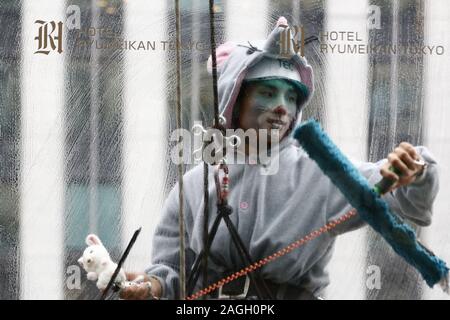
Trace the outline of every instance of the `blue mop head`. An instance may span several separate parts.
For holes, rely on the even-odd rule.
[[[322,170],[340,190],[349,202],[358,212],[361,218],[365,221],[388,242],[394,250],[421,273],[427,284],[431,287],[447,277],[449,270],[444,262],[420,244],[413,229],[399,220],[396,216],[391,213],[387,204],[372,188],[367,181],[352,164],[341,152],[321,128],[317,122],[310,120],[295,129],[293,136]]]

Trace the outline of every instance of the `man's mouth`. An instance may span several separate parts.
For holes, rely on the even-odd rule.
[[[270,125],[272,129],[280,129],[284,127],[287,123],[281,120],[277,119],[268,119],[267,121]]]

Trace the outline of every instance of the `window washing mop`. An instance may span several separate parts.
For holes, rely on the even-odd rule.
[[[347,200],[357,211],[360,217],[366,222],[387,241],[393,250],[419,271],[429,287],[433,287],[438,282],[446,293],[450,293],[448,279],[449,269],[444,261],[439,258],[417,240],[415,232],[411,227],[403,222],[394,214],[390,210],[387,204],[380,196],[389,188],[389,182],[381,181],[373,188],[331,140],[316,121],[309,120],[295,129],[293,136],[320,168],[331,180],[334,185],[340,190]]]

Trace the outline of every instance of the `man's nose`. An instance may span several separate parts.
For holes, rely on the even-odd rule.
[[[276,114],[280,116],[286,115],[287,113],[287,111],[285,107],[281,105],[278,106],[272,111]]]

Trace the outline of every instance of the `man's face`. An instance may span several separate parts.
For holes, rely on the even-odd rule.
[[[250,82],[247,85],[244,92],[241,97],[239,108],[240,108],[239,127],[245,130],[250,129],[267,129],[270,135],[270,130],[279,129],[279,137],[282,138],[288,131],[292,122],[295,118],[297,111],[297,101],[299,97],[294,85],[289,81],[281,79],[274,79],[272,80],[266,80]]]

